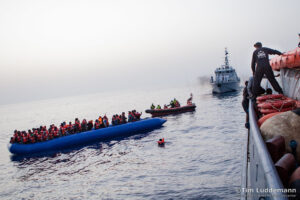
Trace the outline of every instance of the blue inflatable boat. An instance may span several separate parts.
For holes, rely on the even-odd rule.
[[[21,144],[17,143],[9,144],[8,148],[11,153],[17,155],[24,155],[37,154],[47,152],[54,152],[68,148],[91,143],[98,141],[103,141],[119,137],[124,137],[153,130],[162,126],[166,121],[165,119],[157,118],[153,118],[151,119],[145,119],[138,121],[115,126],[111,126],[107,128],[105,128],[83,132],[75,134],[57,138],[47,141],[30,144]]]

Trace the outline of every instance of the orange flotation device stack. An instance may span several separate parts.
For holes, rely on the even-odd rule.
[[[281,55],[275,57],[270,60],[270,64],[273,70],[277,70],[278,71],[283,68],[296,68],[300,67],[300,49],[298,46],[296,49],[289,51],[288,52]]]
[[[271,113],[284,112],[292,110],[296,108],[297,107],[296,102],[295,100],[291,99],[286,97],[281,94],[275,94],[271,95],[267,95],[260,97],[257,98],[257,106],[260,112],[264,115],[271,114]]]

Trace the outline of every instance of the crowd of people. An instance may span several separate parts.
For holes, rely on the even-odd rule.
[[[180,107],[181,106],[179,102],[175,97],[173,100],[171,100],[169,105],[167,105],[165,104],[163,109],[174,108]],[[158,110],[162,109],[160,105],[157,105],[155,108],[155,106],[152,102],[152,105],[150,107],[151,110],[156,110],[154,109]],[[191,105],[192,103],[193,98],[193,94],[191,92],[190,96],[187,101],[187,105]]]
[[[167,105],[165,104],[163,109],[173,108],[180,107],[180,105],[179,101],[175,98],[172,100],[171,100],[169,105]],[[155,106],[152,102],[152,105],[150,107],[151,110],[157,109],[158,110],[162,109],[160,105],[157,105],[155,108]]]
[[[41,126],[38,128],[33,128],[27,131],[21,131],[15,130],[13,136],[10,140],[10,143],[30,144],[45,141],[52,140],[52,139],[65,136],[82,132],[89,131],[93,129],[95,130],[108,127],[110,125],[108,119],[106,115],[102,116],[101,116],[93,122],[93,120],[88,121],[84,118],[81,122],[77,117],[74,122],[75,123],[69,122],[70,123],[62,122],[59,127],[58,127],[53,124],[48,128],[45,126]],[[140,120],[142,113],[137,112],[136,110],[128,111],[128,121],[124,111],[121,115],[113,115],[112,120],[112,126],[128,123],[126,122],[132,122]]]

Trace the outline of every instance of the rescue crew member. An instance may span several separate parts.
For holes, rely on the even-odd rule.
[[[155,104],[154,106],[153,102],[150,108],[152,110],[156,109],[155,108]]]
[[[245,81],[245,86],[243,90],[243,95],[242,106],[246,114],[246,119],[245,126],[248,130],[249,128],[249,118],[248,114],[249,102],[248,85],[248,81]]]
[[[156,105],[158,106],[155,108],[160,110],[161,108],[161,106],[160,105]]]
[[[299,39],[298,47],[300,48],[300,33],[298,33]]]
[[[269,54],[274,54],[281,55],[282,53],[276,50],[270,49],[271,48],[262,47],[262,43],[258,42],[253,46],[257,49],[253,52],[253,53],[251,66],[254,77],[252,90],[254,97],[256,97],[264,93],[266,91],[263,91],[260,85],[263,77],[265,74],[267,78],[268,79],[272,86],[277,92],[281,94],[283,93],[282,89],[276,80],[273,72],[269,62]]]
[[[190,104],[192,104],[193,94],[191,92],[190,97],[187,101],[188,106]]]

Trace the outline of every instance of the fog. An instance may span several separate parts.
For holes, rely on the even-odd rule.
[[[281,1],[277,0],[271,0],[261,1],[257,0],[247,1],[236,0],[220,1],[214,0],[206,1],[153,0],[149,1],[137,0],[105,0],[101,1],[93,0],[42,0],[1,0],[0,5],[0,86],[1,104],[35,100],[63,96],[119,90],[167,87],[172,86],[183,86],[191,84],[197,84],[198,77],[208,76],[213,74],[214,69],[223,63],[224,55],[224,47],[228,48],[230,55],[230,62],[240,76],[247,76],[251,73],[250,66],[254,42],[261,41],[266,46],[283,51],[287,51],[296,47],[298,42],[300,0]]]

